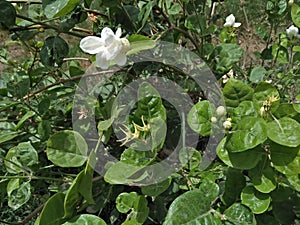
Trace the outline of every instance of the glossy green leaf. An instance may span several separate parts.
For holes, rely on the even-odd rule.
[[[22,126],[24,122],[35,115],[35,112],[31,111],[30,111],[26,112],[26,113],[17,124],[16,129],[17,130]]]
[[[213,110],[212,106],[209,101],[205,100],[199,102],[193,106],[189,112],[187,117],[188,123],[192,130],[198,133],[203,136],[207,136],[210,135],[211,131],[211,119]]]
[[[11,180],[10,180],[7,186],[8,202],[8,206],[14,210],[18,209],[19,208],[23,205],[29,200],[31,196],[30,183],[28,182],[23,182],[22,184],[22,180],[18,179],[13,179]]]
[[[269,193],[275,189],[277,185],[275,178],[275,174],[272,168],[263,164],[265,164],[265,162],[263,162],[248,172],[249,177],[250,177],[253,184],[255,188],[256,189],[261,192],[264,193]]]
[[[254,90],[253,101],[259,105],[260,106],[262,106],[263,103],[271,98],[274,98],[278,100],[274,102],[272,104],[272,111],[274,111],[278,108],[279,104],[279,93],[275,87],[273,85],[266,82],[262,82],[258,84]]]
[[[273,58],[277,60],[278,62],[283,63],[288,63],[289,59],[289,55],[288,50],[284,47],[280,45],[280,46],[277,44],[273,44],[272,47],[272,52]]]
[[[291,12],[291,16],[294,24],[298,27],[300,27],[300,6],[296,4],[293,4]]]
[[[126,213],[133,208],[134,203],[138,197],[138,194],[136,192],[133,192],[129,193],[121,193],[116,199],[116,207],[118,211],[122,213]]]
[[[145,166],[151,163],[155,157],[157,155],[150,151],[141,151],[128,148],[121,154],[121,159],[120,157],[121,162],[125,162],[124,163],[133,165],[138,166]],[[140,149],[145,149],[141,147]],[[137,148],[137,146],[134,147]]]
[[[166,180],[159,183],[152,184],[147,186],[143,186],[141,189],[142,193],[145,195],[156,197],[158,196],[168,189],[171,183],[171,178],[167,179]]]
[[[294,174],[296,175],[287,175],[287,177],[288,181],[293,188],[297,191],[300,192],[300,181],[299,174]]]
[[[59,66],[62,64],[63,60],[68,54],[69,50],[69,46],[65,40],[58,36],[51,36],[46,39],[40,53],[41,62],[47,67],[53,67],[57,65]]]
[[[185,27],[189,29],[191,31],[193,31],[199,34],[203,33],[206,28],[206,21],[204,17],[202,15],[198,14],[199,15],[192,15],[188,16],[185,20]]]
[[[268,209],[271,199],[269,195],[259,192],[252,186],[246,186],[242,191],[241,196],[242,204],[243,204],[249,207],[253,213],[258,214],[260,214],[264,212]]]
[[[262,158],[263,150],[259,147],[245,151],[241,152],[233,153],[228,151],[224,146],[226,142],[226,138],[224,138],[219,144],[217,147],[217,154],[220,159],[227,165],[234,168],[239,169],[250,169],[254,168],[261,159]]]
[[[232,134],[228,135],[227,141],[225,145],[225,147],[228,151],[233,153],[238,152],[247,151],[245,150],[251,149],[264,142],[267,138],[266,122],[262,118],[248,117],[244,117],[237,125],[236,129],[233,130]]]
[[[5,143],[3,142],[9,141],[20,135],[20,133],[18,132],[2,132],[4,133],[0,134],[0,143]]]
[[[222,197],[222,201],[227,205],[231,205],[236,201],[239,199],[242,189],[245,187],[246,183],[246,179],[241,170],[234,169],[230,168],[227,169],[226,175],[225,188],[224,193]]]
[[[16,11],[12,4],[7,1],[0,1],[0,29],[1,27],[6,29],[12,27],[14,24],[15,26],[16,16]]]
[[[49,0],[43,0],[42,3],[45,14],[47,18],[52,18],[58,16],[63,16],[71,12],[81,1],[82,0],[53,0],[55,1]]]
[[[42,141],[43,141],[47,140],[50,136],[51,132],[51,125],[50,121],[46,120],[43,120],[39,123],[38,128],[38,133]]]
[[[298,103],[294,103],[293,106],[294,109],[299,113],[300,113],[300,102],[299,104],[300,100],[300,95],[299,93],[296,97],[296,101],[298,101]]]
[[[250,75],[249,80],[254,83],[258,83],[265,80],[265,76],[267,71],[266,70],[264,67],[260,66],[256,67],[254,67],[251,72]]]
[[[83,165],[87,159],[87,152],[88,148],[87,144],[82,136],[78,132],[67,130],[63,130],[65,131],[60,131],[51,136],[47,143],[47,147],[46,151],[48,159],[56,165],[62,167],[78,167]]]
[[[300,124],[295,120],[291,118],[287,117],[283,117],[278,120],[275,120],[267,124],[267,132],[268,138],[269,138],[273,141],[281,145],[291,147],[296,147],[300,145]]]
[[[61,225],[107,225],[104,220],[94,215],[86,214],[82,214],[80,215],[75,217],[67,222],[66,222]]]
[[[145,36],[137,34],[134,34],[128,37],[128,41],[130,42],[130,49],[127,53],[127,55],[131,55],[140,52],[140,51],[154,48],[156,44],[155,41]]]
[[[237,106],[239,107],[234,108],[234,114],[233,121],[242,119],[244,117],[250,117],[248,116],[254,117],[258,117],[259,115],[259,110],[257,106],[252,102],[254,101],[243,101]]]
[[[197,150],[191,147],[185,147],[187,148],[182,148],[179,153],[179,159],[182,165],[184,165],[184,168],[186,168],[190,170],[191,171],[199,169],[200,164],[202,160],[202,156],[200,152]]]
[[[31,142],[22,142],[24,143],[20,143],[16,146],[10,149],[6,155],[6,158],[5,165],[8,172],[14,174],[19,173],[24,171],[24,168],[26,168],[33,165],[38,163],[38,156],[37,152],[34,148],[30,143]]]
[[[287,164],[279,166],[275,166],[275,169],[280,172],[287,175],[295,175],[300,174],[300,151],[298,151],[298,155],[292,161]]]
[[[219,192],[220,192],[218,184],[217,184],[208,178],[203,180],[199,187],[199,190],[203,192],[201,193],[205,193],[206,194],[202,197],[205,197],[205,199],[211,202],[214,202],[219,196]]]
[[[222,75],[228,72],[233,66],[236,63],[241,59],[243,53],[243,49],[238,45],[229,43],[228,43],[217,45],[211,57],[214,63],[213,68],[213,72],[217,73],[218,75]]]
[[[63,222],[64,210],[64,199],[65,195],[63,193],[59,192],[58,192],[48,199],[48,201],[46,202],[44,207],[40,215],[40,220],[39,225],[61,225],[64,221]]]
[[[64,201],[64,209],[65,213],[64,218],[69,218],[73,216],[76,212],[76,208],[82,201],[84,199],[90,204],[94,204],[94,201],[92,195],[92,183],[93,173],[91,169],[87,170],[82,170],[77,176],[70,187],[69,188],[66,194]]]
[[[143,180],[147,175],[146,173],[140,174],[138,173],[145,167],[143,166],[137,166],[119,161],[120,162],[115,163],[110,166],[106,172],[104,177],[105,181],[111,184],[126,184]],[[138,177],[134,176],[135,174],[139,174]]]
[[[295,108],[295,104],[287,103],[281,103],[273,114],[275,117],[279,119],[279,118],[286,117],[291,117],[291,118],[297,115],[298,113]]]
[[[144,82],[140,84],[138,91],[138,100],[139,100],[138,104],[138,108],[134,116],[140,120],[143,115],[144,116],[146,120],[147,119],[158,117],[165,121],[166,119],[166,111],[162,103],[162,100],[159,93],[151,84],[147,82]]]
[[[143,196],[139,195],[136,199],[134,203],[133,207],[135,214],[135,218],[138,223],[142,223],[143,224],[146,220],[148,216],[149,212],[148,203],[147,199]]]
[[[270,142],[269,147],[270,145],[270,154],[271,160],[274,166],[285,166],[292,162],[297,156],[300,150],[300,146],[292,148],[290,147],[280,145],[274,142]]]
[[[163,225],[171,225],[194,224],[206,224],[210,225],[216,224],[217,219],[213,217],[213,215],[209,212],[211,203],[210,199],[205,198],[206,193],[201,190],[193,190],[186,192],[175,199],[171,204],[164,222]]]
[[[233,224],[246,225],[255,225],[256,223],[255,218],[250,209],[239,203],[234,203],[234,204],[224,211],[224,214],[225,218]]]
[[[224,85],[223,93],[225,100],[226,105],[230,107],[236,107],[243,101],[248,100],[252,100],[252,98],[254,90],[249,86],[243,82],[239,80],[235,79],[229,79],[225,86]]]

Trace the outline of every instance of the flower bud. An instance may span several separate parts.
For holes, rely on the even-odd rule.
[[[215,117],[211,117],[211,121],[212,123],[216,123],[217,122],[217,118]]]
[[[230,121],[226,120],[225,122],[224,120],[223,127],[226,129],[230,129],[232,125],[232,123]]]
[[[222,116],[226,114],[226,110],[224,106],[219,106],[216,110],[216,112],[218,116]]]

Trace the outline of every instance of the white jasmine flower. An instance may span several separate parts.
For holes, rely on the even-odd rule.
[[[295,25],[291,25],[287,30],[286,28],[286,32],[289,38],[291,38],[291,39],[295,37],[298,38],[300,38],[300,35],[298,34],[299,30],[298,27],[293,26]]]
[[[217,106],[216,112],[218,116],[221,116],[226,114],[226,110],[224,106],[219,106],[218,108]]]
[[[125,38],[121,38],[121,30],[119,27],[114,35],[113,31],[109,28],[105,27],[101,33],[101,37],[92,36],[88,36],[84,38],[80,41],[80,48],[85,52],[89,54],[96,54],[96,65],[103,69],[107,69],[109,67],[110,61],[114,61],[118,65],[122,66],[126,64],[126,54],[130,47],[129,41]]]
[[[224,25],[224,27],[236,27],[236,28],[240,26],[242,24],[237,22],[235,22],[235,18],[233,14],[230,14],[230,15],[226,17],[226,21]]]

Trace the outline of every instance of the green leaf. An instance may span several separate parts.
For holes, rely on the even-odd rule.
[[[163,225],[171,225],[194,224],[205,224],[212,225],[217,223],[218,219],[213,217],[213,215],[209,212],[211,203],[210,199],[206,199],[206,193],[201,190],[192,190],[182,194],[173,201],[170,206],[166,217]]]
[[[5,142],[11,140],[20,135],[20,132],[2,132],[0,135],[0,144]]]
[[[67,130],[63,130],[65,131],[60,131],[51,136],[47,143],[47,147],[46,151],[48,159],[54,164],[61,167],[78,167],[83,165],[87,159],[87,152],[88,148],[87,144],[82,136],[78,132]]]
[[[67,222],[66,222],[61,225],[107,225],[104,220],[94,215],[86,214],[82,214],[80,215],[75,217]]]
[[[272,48],[272,52],[273,58],[277,60],[278,62],[283,63],[288,63],[289,61],[289,55],[288,50],[284,47],[280,45],[280,46],[277,44],[273,44]]]
[[[262,158],[262,154],[264,153],[261,147],[256,147],[256,148],[241,152],[233,153],[228,151],[224,146],[226,142],[226,138],[224,138],[219,144],[217,147],[217,154],[220,159],[227,165],[234,168],[239,169],[250,169],[254,168],[261,159]]]
[[[270,145],[270,154],[271,160],[275,167],[276,166],[285,166],[292,162],[297,156],[300,150],[300,146],[292,148],[292,147],[283,146],[273,142],[270,142],[269,147]]]
[[[58,36],[51,36],[46,39],[44,45],[41,50],[40,53],[41,62],[47,67],[53,67],[57,65],[60,66],[62,63],[64,58],[68,55],[69,49],[69,47],[66,41]]]
[[[243,53],[243,50],[239,45],[228,43],[224,44],[217,45],[213,53],[210,57],[214,64],[213,65],[213,72],[217,73],[219,75],[223,75],[229,71],[233,66],[235,63],[239,62],[241,58]]]
[[[193,106],[188,114],[187,121],[192,130],[198,133],[203,136],[207,136],[210,135],[211,131],[211,119],[213,110],[212,106],[209,101],[205,100],[199,102]]]
[[[268,209],[270,202],[271,199],[269,195],[259,192],[252,186],[246,186],[242,191],[241,196],[242,204],[243,204],[249,207],[253,213],[258,214],[260,214],[264,212]]]
[[[7,1],[0,1],[0,28],[9,28],[15,25],[16,17],[16,11],[12,4]]]
[[[116,207],[119,212],[124,213],[128,213],[131,209],[133,213],[132,219],[136,220],[139,223],[144,223],[146,220],[149,212],[149,208],[147,207],[147,203],[148,203],[145,197],[139,195],[135,192],[130,192],[132,193],[122,193],[117,197],[116,202]]]
[[[240,152],[248,150],[253,148],[264,142],[267,138],[266,122],[262,118],[248,117],[244,117],[238,124],[235,130],[233,130],[232,134],[228,135],[227,141],[225,145],[225,147],[228,151],[233,153],[236,152]]]
[[[119,194],[117,198],[116,199],[116,207],[118,211],[122,213],[126,213],[130,211],[133,207],[134,203],[138,197],[138,194],[136,192],[132,192],[130,193],[123,193]]]
[[[50,19],[54,17],[58,17],[66,15],[70,13],[81,1],[82,0],[43,0],[42,3],[42,4],[46,17]]]
[[[28,142],[22,142],[24,143],[20,143],[16,146],[10,149],[6,155],[5,165],[8,172],[14,174],[22,172],[24,172],[24,168],[26,168],[33,165],[38,163],[38,155],[36,151],[32,145]]]
[[[257,220],[257,225],[280,225],[280,224],[274,217],[274,216],[263,214],[256,216]]]
[[[26,112],[26,113],[17,124],[16,129],[17,130],[21,127],[26,120],[34,116],[35,114],[35,112],[31,111],[30,111]]]
[[[297,175],[286,175],[288,180],[288,181],[293,188],[298,192],[300,192],[300,183],[299,174],[295,174]]]
[[[90,204],[94,204],[94,201],[92,195],[92,183],[93,173],[91,169],[87,170],[82,170],[77,176],[70,187],[69,188],[66,194],[64,201],[64,209],[65,213],[64,218],[69,218],[75,214],[76,212],[76,207],[82,202],[83,198]]]
[[[227,106],[232,107],[236,107],[243,101],[248,100],[252,100],[253,93],[254,91],[251,87],[239,80],[235,79],[229,79],[229,80],[224,87],[223,92],[223,94],[225,98],[225,102]]]
[[[191,15],[187,17],[184,24],[186,28],[187,28],[191,31],[195,32],[199,34],[203,33],[206,28],[206,21],[204,17],[202,15],[198,14],[199,15]]]
[[[124,162],[124,163],[133,165],[138,166],[145,166],[152,162],[156,155],[156,154],[151,151],[139,151],[136,145],[135,148],[137,148],[137,150],[129,148],[124,151],[121,156],[120,161]],[[145,148],[141,148],[139,149],[143,149]]]
[[[29,200],[31,196],[30,183],[28,182],[24,182],[20,184],[20,179],[14,179],[10,180],[7,186],[8,202],[8,206],[14,210],[18,209],[19,208],[23,205]]]
[[[298,27],[300,27],[300,6],[294,3],[292,6],[291,15],[293,23]]]
[[[148,39],[150,40],[143,40],[130,42],[130,50],[128,51],[126,55],[130,55],[135,54],[143,50],[146,50],[151,49],[155,47],[156,43],[154,40]],[[135,39],[133,38],[132,38],[133,40]]]
[[[267,71],[266,70],[264,67],[259,66],[254,68],[253,69],[250,74],[249,80],[254,83],[258,83],[262,81],[263,81]]]
[[[46,140],[50,137],[51,131],[51,125],[50,121],[46,120],[43,120],[39,123],[38,128],[38,133],[41,139],[41,141],[45,141]]]
[[[234,169],[230,168],[227,169],[226,175],[225,188],[224,193],[222,197],[222,201],[227,205],[232,205],[235,201],[239,199],[242,189],[245,187],[246,183],[246,179],[241,170]]]
[[[265,164],[264,166],[265,162],[262,162],[248,172],[249,177],[250,177],[255,188],[257,190],[263,193],[269,193],[275,189],[277,184],[275,178],[275,174],[272,168],[266,165]]]
[[[40,220],[39,225],[61,225],[64,221],[63,222],[64,210],[64,199],[65,195],[63,193],[59,192],[58,192],[48,199],[48,201],[46,202],[44,207],[40,215]]]
[[[137,166],[129,164],[120,161],[116,163],[115,163],[109,167],[104,177],[105,181],[111,184],[126,184],[143,180],[144,178],[148,176],[144,171],[143,175],[138,173],[145,167],[143,166]],[[139,174],[139,178],[134,176],[135,174]]]
[[[278,99],[277,101],[273,103],[271,108],[273,113],[278,107],[279,105],[279,100],[280,98],[279,93],[275,87],[273,85],[266,82],[262,82],[258,84],[254,90],[253,101],[257,104],[261,106],[262,106],[263,102],[267,101],[268,99],[273,98]]]
[[[219,186],[210,179],[208,178],[205,179],[204,177],[204,179],[199,187],[199,190],[203,192],[201,193],[206,193],[202,196],[207,200],[211,202],[214,202],[219,196],[219,191],[220,193]]]
[[[152,184],[147,186],[143,186],[141,189],[142,193],[145,195],[156,197],[158,196],[168,189],[171,183],[171,178],[167,179],[166,180],[159,183]]]
[[[143,224],[147,219],[149,213],[149,209],[147,205],[148,203],[147,199],[143,196],[139,195],[136,199],[133,206],[134,211],[135,215],[136,215],[134,219],[136,219],[137,222]]]
[[[159,93],[151,84],[147,82],[144,82],[140,84],[138,91],[138,100],[139,100],[138,104],[138,108],[136,112],[135,113],[135,118],[141,120],[141,117],[144,116],[146,120],[153,118],[158,117],[165,121],[166,119],[166,111],[162,103],[162,101],[161,97]]]
[[[272,210],[275,217],[280,223],[281,224],[287,224],[285,225],[295,224],[295,218],[296,216],[294,212],[294,208],[295,206],[289,201],[283,201],[281,202],[273,202],[272,205],[273,210]]]
[[[267,124],[267,136],[273,141],[281,145],[291,147],[296,147],[300,145],[300,124],[295,120],[291,118],[287,117],[283,117],[278,120],[275,120]]]
[[[275,169],[280,172],[287,175],[295,175],[300,174],[300,151],[298,151],[298,155],[293,159],[293,161],[285,165],[279,166],[275,166]]]
[[[252,102],[254,101],[243,101],[237,106],[239,107],[234,108],[234,114],[233,121],[236,122],[236,120],[241,120],[242,118],[251,116],[252,117],[257,117],[259,116],[258,111],[259,113],[259,108]]]
[[[300,100],[300,94],[298,94],[295,99],[297,99],[295,100],[299,102],[298,103],[294,103],[293,106],[294,109],[299,113],[300,113],[300,102],[299,104]]]
[[[224,214],[225,218],[233,224],[244,225],[252,225],[256,224],[255,222],[255,218],[252,212],[246,207],[239,203],[234,203],[234,204],[224,211]]]

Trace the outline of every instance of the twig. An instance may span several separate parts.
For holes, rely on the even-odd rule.
[[[24,3],[29,5],[30,4],[42,4],[42,1],[34,0],[6,0],[7,2],[14,3]]]
[[[18,225],[24,225],[29,221],[40,212],[41,212],[45,204],[44,202],[42,205],[41,205],[32,212],[21,221],[16,224]]]
[[[56,82],[52,84],[45,86],[45,87],[38,90],[32,93],[27,95],[20,99],[18,100],[21,101],[22,101],[34,96],[35,96],[44,91],[49,89],[50,88],[55,86],[58,85],[66,83],[70,81],[80,80],[83,77],[97,76],[98,75],[112,73],[117,71],[114,70],[110,70],[108,71],[104,71],[91,74],[85,75],[81,75],[65,79],[63,78]]]
[[[82,38],[85,37],[84,35],[77,33],[69,31],[62,31],[58,28],[60,27],[58,27],[47,24],[43,22],[37,21],[27,17],[17,14],[16,17],[33,23],[36,24],[42,25],[46,28],[55,30],[61,33],[65,33],[70,35]],[[15,27],[14,29],[16,29]]]

